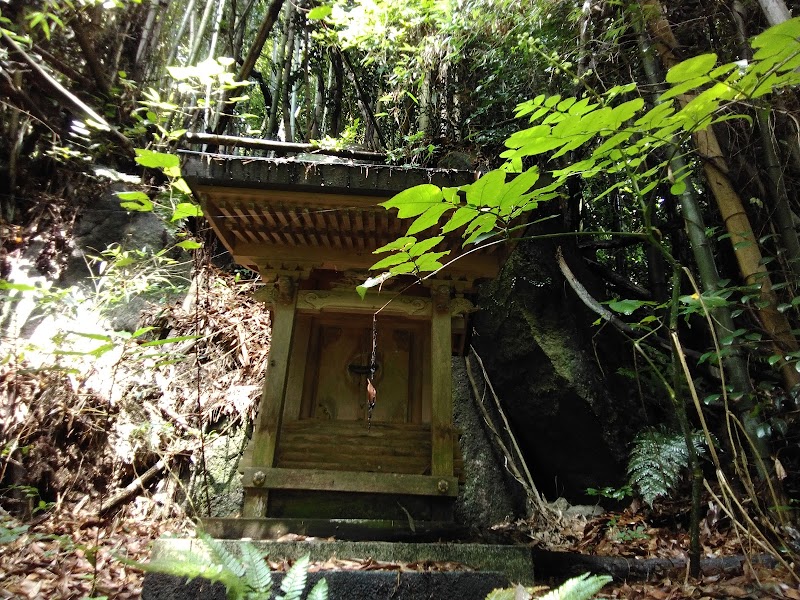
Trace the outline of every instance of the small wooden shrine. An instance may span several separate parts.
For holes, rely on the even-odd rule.
[[[443,522],[451,520],[462,468],[458,434],[453,425],[451,355],[463,353],[474,282],[497,274],[501,257],[495,254],[470,253],[440,276],[404,290],[413,279],[392,288],[368,292],[363,301],[354,289],[367,277],[369,267],[380,258],[373,250],[404,235],[408,224],[377,204],[409,187],[424,183],[455,187],[473,182],[476,175],[466,172],[284,158],[262,158],[185,151],[182,172],[217,235],[238,264],[258,271],[266,284],[260,296],[271,307],[272,329],[268,370],[254,431],[240,466],[245,493],[242,517],[211,530],[220,537],[268,537],[276,532],[267,525],[277,520],[332,520]],[[454,256],[460,251],[460,237],[448,240]]]

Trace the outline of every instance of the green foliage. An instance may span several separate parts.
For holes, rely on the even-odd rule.
[[[614,488],[609,486],[602,488],[587,488],[585,493],[589,496],[593,496],[607,498],[615,500],[621,500],[632,495],[633,491],[630,485],[626,485],[619,488]]]
[[[96,288],[98,305],[104,309],[123,303],[129,302],[132,297],[138,295],[162,299],[169,295],[181,292],[188,283],[185,273],[185,266],[179,261],[169,256],[172,249],[167,248],[154,252],[147,249],[125,249],[118,244],[112,244],[97,256],[90,257],[100,275],[94,279]]]
[[[688,465],[689,458],[686,444],[683,434],[671,432],[661,429],[648,429],[639,433],[634,440],[627,471],[631,485],[635,485],[646,502],[651,506],[656,498],[668,495],[675,489]],[[692,436],[692,442],[699,457],[705,454],[704,439],[702,432],[695,432]]]
[[[587,600],[594,597],[598,591],[613,580],[610,576],[599,576],[586,573],[580,576],[570,579],[558,588],[538,598],[537,600]],[[532,598],[531,593],[520,585],[514,588],[496,589],[487,594],[486,600],[528,600]]]
[[[269,566],[258,549],[249,542],[242,542],[239,546],[241,550],[241,556],[237,556],[227,549],[224,544],[204,533],[198,533],[199,548],[194,546],[190,551],[172,554],[168,557],[142,564],[123,561],[146,571],[162,573],[191,579],[200,577],[226,585],[228,600],[269,600],[272,596],[272,575]],[[275,594],[275,600],[301,600],[306,586],[308,568],[310,563],[309,556],[298,559],[286,574],[281,584],[281,594]],[[322,578],[306,596],[307,600],[327,600],[327,582]]]
[[[514,221],[543,201],[554,199],[570,177],[590,179],[601,174],[615,180],[595,197],[596,200],[613,192],[633,196],[644,212],[648,195],[669,179],[669,156],[681,150],[680,144],[684,138],[715,123],[735,118],[749,118],[741,114],[732,115],[721,110],[733,103],[760,98],[775,89],[800,82],[796,68],[800,61],[800,19],[793,19],[761,34],[751,42],[757,53],[751,63],[732,62],[715,68],[716,56],[712,54],[695,57],[673,67],[666,78],[673,85],[661,98],[661,102],[646,112],[643,97],[626,98],[636,90],[636,83],[616,86],[601,94],[595,93],[583,97],[539,96],[517,106],[516,117],[527,118],[531,126],[514,133],[506,141],[507,150],[500,155],[508,162],[501,168],[487,173],[476,183],[456,189],[427,184],[404,191],[383,204],[387,208],[397,208],[399,218],[417,217],[406,235],[438,227],[441,233],[460,230],[466,244],[478,244],[507,235],[514,230]],[[552,160],[582,150],[584,158],[549,172],[552,182],[537,185],[540,175],[538,167],[523,169],[523,160],[543,155]],[[372,268],[389,268],[390,275],[422,271],[415,264],[426,259],[423,252],[413,263],[404,256],[393,263],[385,259]],[[688,171],[672,174],[673,193],[679,193]],[[679,94],[695,94],[694,98],[682,108],[675,99]],[[376,251],[402,254],[406,248],[389,245]],[[519,173],[508,182],[507,173]]]
[[[6,513],[2,513],[0,516],[0,544],[9,544],[15,542],[28,532],[30,525],[22,524]]]

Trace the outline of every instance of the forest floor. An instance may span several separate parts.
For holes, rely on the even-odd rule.
[[[113,598],[123,600],[137,598],[141,595],[143,573],[130,563],[147,561],[152,541],[161,535],[190,535],[194,527],[189,519],[177,515],[165,516],[165,506],[151,496],[138,496],[111,518],[101,518],[84,503],[65,503],[47,509],[24,524],[3,513],[0,522],[0,598],[58,599]],[[565,538],[574,541],[558,545],[555,550],[598,556],[624,557],[634,561],[652,558],[682,559],[686,557],[687,535],[680,523],[682,506],[673,502],[674,513],[625,510],[602,515],[590,520],[579,518],[569,522]],[[708,573],[694,580],[683,569],[661,574],[648,581],[616,581],[603,589],[598,598],[610,598],[670,600],[684,598],[699,599],[748,599],[777,598],[800,599],[800,589],[789,573],[780,569],[748,564],[745,560],[743,568]],[[706,520],[702,536],[704,557],[721,557],[741,554],[741,543],[725,527],[724,520],[713,524]],[[312,570],[340,569],[409,571],[455,569],[461,566],[450,564],[392,564],[367,560],[334,560],[312,566]],[[526,522],[500,526],[521,544],[526,535]],[[270,563],[275,570],[284,570],[289,565]],[[541,537],[541,532],[528,532],[528,539]]]
[[[243,283],[233,274],[210,270],[202,285],[195,285],[196,300],[159,308],[146,325],[156,327],[141,346],[129,339],[113,338],[112,378],[108,386],[90,384],[100,374],[97,347],[82,353],[89,361],[91,377],[81,378],[74,369],[45,369],[26,363],[22,356],[31,349],[15,348],[9,359],[0,360],[0,459],[0,598],[125,599],[141,597],[143,574],[133,563],[148,561],[152,541],[162,535],[191,535],[195,529],[186,507],[186,473],[198,460],[199,432],[210,422],[244,423],[253,416],[259,391],[251,382],[263,379],[269,344],[268,316],[263,306],[251,299],[256,283]],[[672,502],[651,510],[636,503],[622,511],[562,522],[562,531],[544,532],[525,522],[503,524],[493,534],[513,542],[561,552],[622,558],[632,560],[685,558],[688,547],[686,528],[687,502]],[[797,579],[787,571],[748,564],[731,572],[711,572],[694,581],[679,569],[649,581],[618,581],[605,587],[599,597],[641,599],[779,598],[800,599]],[[707,502],[702,534],[703,556],[718,557],[743,554],[743,544],[712,505]],[[365,561],[331,561],[312,568],[420,570],[456,568],[450,564],[389,564]],[[108,501],[163,459],[168,463],[152,480],[136,486],[109,510]],[[143,354],[142,349],[157,347],[166,338],[178,339],[169,355],[190,359],[183,362]],[[84,332],[83,337],[98,344],[107,342]],[[45,249],[58,245],[45,235]],[[50,229],[59,231],[63,224],[55,221]],[[12,248],[1,266],[19,250]],[[56,366],[61,365],[69,353],[62,353]],[[744,548],[753,555],[758,549]]]

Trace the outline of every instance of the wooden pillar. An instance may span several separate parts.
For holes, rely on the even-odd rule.
[[[450,288],[443,284],[434,290],[431,329],[432,424],[432,455],[431,472],[432,476],[453,477],[453,403],[452,396],[451,331]]]
[[[256,469],[273,467],[283,411],[284,402],[295,316],[296,298],[296,287],[293,280],[288,277],[280,277],[276,283],[270,300],[271,306],[271,334],[269,360],[262,396],[250,446],[248,465]],[[245,491],[243,517],[266,517],[268,489],[248,487]]]

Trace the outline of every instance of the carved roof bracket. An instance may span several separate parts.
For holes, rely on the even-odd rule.
[[[255,299],[264,303],[269,307],[273,307],[278,304],[287,305],[293,303],[297,288],[297,279],[287,275],[279,275],[272,285],[267,285],[255,292],[254,297]]]

